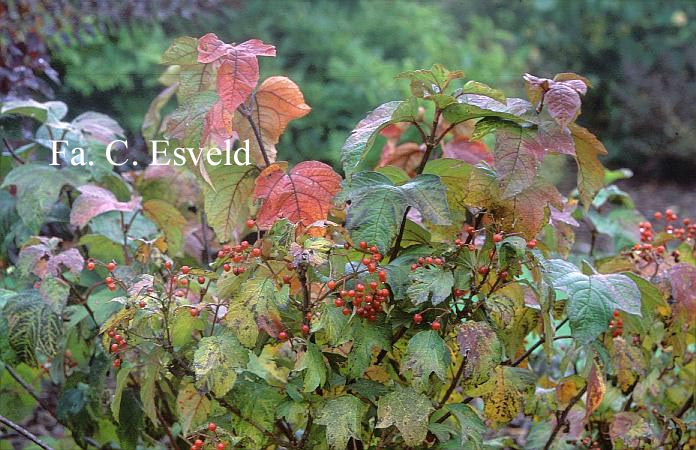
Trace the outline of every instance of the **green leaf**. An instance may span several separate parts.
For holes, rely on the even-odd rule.
[[[129,388],[124,391],[121,402],[122,406],[119,418],[119,426],[117,430],[121,445],[124,450],[135,450],[138,444],[140,436],[144,427],[144,415],[140,405],[136,389]]]
[[[10,346],[20,361],[32,366],[36,366],[47,358],[52,358],[56,356],[62,344],[63,332],[63,326],[61,317],[55,307],[44,302],[41,297],[39,292],[35,290],[27,290],[12,295],[4,296],[6,303],[2,311],[7,320],[8,328],[8,337]]]
[[[421,98],[426,98],[432,95],[444,93],[449,84],[453,80],[464,77],[464,72],[459,70],[457,71],[450,71],[439,64],[434,64],[430,70],[418,70],[403,72],[397,75],[395,79],[406,79],[411,81],[411,90],[414,96]]]
[[[417,209],[425,220],[438,225],[446,225],[450,223],[448,206],[444,200],[446,191],[439,178],[433,175],[420,175],[409,182],[397,187],[384,175],[374,172],[360,172],[353,177],[350,186],[344,186],[344,190],[338,197],[350,202],[346,223],[354,241],[364,241],[376,245],[383,254],[387,252],[396,236],[400,224],[408,206]]]
[[[336,307],[332,304],[326,303],[322,306],[322,310],[319,321],[314,322],[312,328],[312,332],[322,331],[330,345],[336,347],[346,342],[351,339],[351,333],[352,329],[349,326],[349,317],[343,315],[341,308]]]
[[[454,277],[452,273],[440,266],[432,266],[420,267],[410,274],[410,278],[413,283],[407,288],[407,294],[413,303],[417,305],[430,301],[434,305],[438,305],[451,295],[452,289],[454,285]]]
[[[304,392],[312,392],[319,387],[323,386],[327,378],[327,371],[322,354],[319,348],[315,343],[308,342],[306,351],[297,362],[296,369],[298,371],[305,371],[304,376]]]
[[[240,377],[232,391],[227,395],[226,399],[235,405],[240,411],[242,418],[233,417],[233,424],[238,435],[247,437],[255,444],[246,448],[265,448],[264,444],[267,440],[266,436],[244,419],[252,420],[262,429],[268,431],[273,430],[277,410],[284,397],[279,391],[257,378],[246,375]]]
[[[378,133],[385,127],[390,124],[400,122],[413,121],[415,117],[417,107],[415,99],[408,101],[394,101],[383,104],[371,112],[362,120],[357,125],[343,145],[341,152],[341,160],[346,177],[349,179],[359,164],[373,145]]]
[[[467,404],[460,403],[458,404],[447,404],[445,409],[449,410],[456,419],[459,425],[460,433],[459,435],[461,448],[471,448],[477,450],[483,448],[483,435],[487,432],[487,428],[483,420],[479,415],[474,408]]]
[[[178,308],[175,312],[171,321],[171,329],[170,329],[172,344],[174,347],[179,348],[195,340],[192,333],[196,330],[204,330],[206,322],[199,316],[192,317],[188,308]]]
[[[584,275],[577,267],[570,263],[559,259],[548,260],[545,268],[549,275],[554,288],[569,295],[567,311],[573,336],[585,345],[600,334],[608,329],[608,325],[613,316],[613,311],[617,309],[636,316],[641,316],[641,300],[640,291],[634,281],[625,275],[619,274],[601,275],[603,274]]]
[[[211,401],[204,395],[200,393],[193,383],[187,382],[179,391],[176,402],[177,413],[181,427],[182,434],[188,435],[190,430],[206,422],[211,411]]]
[[[326,438],[330,448],[335,449],[344,450],[346,447],[350,438],[353,438],[358,441],[362,441],[362,425],[361,427],[362,418],[367,410],[367,406],[357,398],[351,395],[344,395],[328,400],[323,404],[316,419],[317,424],[326,426]]]
[[[296,228],[288,219],[281,219],[276,221],[266,235],[265,240],[270,241],[272,245],[270,253],[274,257],[288,255],[291,243],[295,242],[295,236]]]
[[[160,63],[167,65],[179,65],[196,64],[198,55],[198,39],[193,37],[183,36],[175,39],[169,47],[164,53],[161,58]]]
[[[368,323],[364,321],[354,321],[352,333],[353,335],[353,346],[348,355],[347,367],[348,371],[348,376],[353,379],[360,378],[370,365],[374,348],[385,349],[389,349],[391,344],[391,334],[390,330],[386,324],[380,321]]]
[[[178,139],[181,144],[190,147],[200,147],[200,141],[206,116],[214,104],[218,101],[218,97],[216,93],[211,91],[197,92],[184,101],[167,119],[164,135],[167,139]],[[234,166],[225,166],[219,165],[223,167],[236,167]]]
[[[496,117],[516,122],[524,121],[523,115],[532,110],[531,104],[523,99],[515,98],[508,98],[506,102],[502,103],[487,96],[472,94],[466,94],[459,97],[455,103],[443,104],[440,108],[444,107],[443,116],[450,124],[457,124],[471,119],[487,117]]]
[[[244,368],[248,361],[248,353],[234,336],[227,334],[222,335],[205,337],[201,339],[194,354],[193,367],[196,375],[197,385],[200,389],[206,389],[213,392],[217,396],[224,396],[233,386],[237,377],[236,369]]]
[[[631,246],[640,240],[639,223],[645,219],[641,213],[632,208],[626,208],[621,207],[615,208],[605,214],[601,214],[593,209],[586,214],[599,233],[605,234],[611,237],[617,253],[626,248]]]
[[[113,260],[119,264],[123,264],[125,260],[123,252],[123,247],[115,242],[104,236],[99,234],[86,234],[81,237],[79,241],[79,245],[83,245],[87,247],[90,257],[103,261],[109,261]]]
[[[431,373],[434,373],[440,380],[445,381],[446,373],[451,361],[449,349],[438,333],[431,330],[419,332],[409,340],[405,355],[402,361],[401,372],[403,373],[411,369],[413,376],[414,386],[421,391],[428,387]]]
[[[377,415],[379,420],[376,426],[378,428],[386,428],[394,424],[401,433],[406,445],[418,447],[426,437],[428,429],[428,418],[430,414],[434,409],[430,399],[426,396],[419,393],[410,388],[403,388],[397,385],[396,390],[380,398],[377,407]]]
[[[624,328],[630,333],[634,333],[643,334],[648,332],[655,322],[660,316],[660,312],[669,311],[669,306],[662,292],[653,284],[649,281],[633,273],[624,273],[639,287],[641,298],[641,315],[627,315],[624,319]]]
[[[25,225],[37,233],[54,204],[58,199],[63,186],[67,185],[74,186],[80,184],[81,180],[72,176],[73,172],[68,170],[59,170],[49,165],[29,164],[24,164],[14,168],[5,178],[0,187],[5,188],[14,184],[17,189],[17,212]]]
[[[128,380],[128,376],[131,370],[131,367],[123,367],[118,370],[116,377],[116,383],[113,398],[111,402],[111,411],[114,419],[118,422],[120,419],[120,413],[121,403],[123,391],[125,388]]]
[[[485,84],[472,80],[470,80],[462,87],[461,92],[463,94],[474,94],[486,96],[503,104],[507,103],[507,98],[503,92],[499,90],[493,88]]]
[[[208,167],[207,171],[212,187],[207,185],[204,188],[204,205],[209,223],[221,241],[239,241],[244,233],[246,233],[245,222],[251,214],[251,200],[254,189],[254,181],[259,170],[254,166],[228,166],[221,165]]]

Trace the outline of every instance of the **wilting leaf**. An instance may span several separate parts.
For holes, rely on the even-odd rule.
[[[397,385],[397,390],[390,393],[380,398],[378,404],[377,415],[379,419],[376,428],[386,428],[394,424],[401,433],[406,444],[410,446],[419,446],[426,436],[428,428],[428,418],[430,414],[434,409],[429,398],[426,396],[418,393],[410,388],[402,388]]]
[[[239,408],[242,418],[233,415],[232,422],[238,435],[250,438],[255,443],[248,448],[266,448],[264,444],[268,438],[258,429],[249,423],[249,420],[254,421],[256,425],[265,431],[273,430],[274,421],[280,404],[284,397],[277,389],[265,383],[261,379],[244,374],[237,381],[232,391],[226,398],[233,399],[234,404]]]
[[[322,353],[318,346],[311,342],[307,343],[307,348],[303,355],[297,360],[296,370],[300,371],[304,371],[304,392],[312,392],[316,389],[323,386],[327,378],[327,372]]]
[[[333,346],[337,346],[351,339],[351,328],[348,327],[349,321],[349,317],[343,315],[341,308],[338,308],[331,304],[326,303],[323,307],[319,321],[314,321],[312,328],[312,332],[323,331],[329,344]]]
[[[591,133],[586,129],[572,124],[570,128],[575,142],[576,158],[578,169],[577,181],[580,200],[587,211],[596,193],[601,189],[604,184],[604,168],[598,159],[598,156],[608,154],[602,143]]]
[[[586,418],[589,418],[594,411],[599,407],[604,397],[606,391],[606,387],[603,373],[597,362],[593,361],[588,378],[587,383],[586,410]]]
[[[297,85],[290,78],[275,76],[265,80],[253,96],[252,111],[252,119],[260,133],[265,150],[271,163],[275,161],[276,150],[275,146],[290,121],[303,117],[311,111],[311,107],[306,104],[302,93]],[[258,164],[265,164],[257,139],[249,123],[248,119],[241,114],[236,114],[234,120],[234,129],[238,134],[240,143],[247,139],[250,143],[250,150],[253,157]]]
[[[351,395],[343,395],[326,401],[322,406],[315,422],[320,425],[326,426],[326,437],[331,449],[344,450],[346,447],[350,438],[361,441],[362,430],[361,421],[367,409],[367,405],[362,402],[357,398]]]
[[[613,444],[618,448],[623,448],[616,444],[621,443],[629,448],[639,448],[642,442],[645,442],[645,438],[651,436],[652,434],[649,424],[638,413],[632,412],[624,412],[622,411],[614,415],[609,430],[609,435]]]
[[[613,316],[613,311],[617,309],[632,314],[640,316],[640,291],[634,282],[628,277],[622,274],[601,275],[603,274],[584,275],[575,265],[562,260],[555,259],[548,261],[547,270],[554,288],[568,294],[569,300],[567,307],[567,311],[573,336],[581,342],[586,343],[608,329],[608,325]]]
[[[493,158],[486,145],[478,141],[473,141],[464,136],[459,136],[444,144],[443,149],[443,157],[448,158],[461,160],[473,165],[482,162],[491,163],[493,162]]]
[[[410,274],[409,277],[413,283],[407,288],[407,294],[411,299],[414,304],[426,303],[429,299],[433,305],[437,305],[445,300],[451,294],[454,283],[454,277],[451,271],[442,268],[438,266],[429,266],[427,267],[420,267]]]
[[[74,274],[78,274],[82,271],[84,264],[84,260],[80,252],[75,248],[71,248],[61,252],[60,239],[56,238],[35,237],[32,241],[39,241],[21,249],[17,263],[18,268],[25,274],[32,273],[42,279],[49,276],[55,277],[62,271],[61,266],[65,267]]]
[[[416,113],[415,101],[393,101],[382,105],[371,112],[361,121],[357,125],[343,145],[341,152],[341,160],[346,177],[350,178],[358,165],[365,156],[372,146],[379,132],[388,125],[401,122],[413,121]]]
[[[401,372],[412,371],[415,386],[420,390],[424,390],[429,384],[429,377],[433,372],[440,380],[445,381],[447,369],[450,367],[450,351],[444,341],[436,331],[429,330],[420,332],[412,337],[409,341],[401,367]]]
[[[170,253],[177,255],[183,244],[183,228],[186,224],[186,220],[180,212],[175,207],[168,203],[160,200],[150,200],[143,203],[143,213],[158,226],[158,228],[165,234]]]
[[[529,370],[506,366],[498,366],[488,383],[492,387],[487,394],[483,396],[485,417],[496,423],[505,423],[509,422],[513,419],[522,411],[524,398],[530,391],[533,392],[536,381],[534,373]]]
[[[496,135],[496,142],[493,153],[495,159],[494,166],[504,187],[502,194],[503,198],[514,196],[533,184],[543,154],[539,154],[540,149],[532,134],[528,131],[520,127],[511,127],[499,131]]]
[[[200,393],[192,383],[187,383],[179,391],[176,402],[176,409],[183,434],[187,435],[190,430],[206,422],[211,410],[211,401],[204,395]]]
[[[317,161],[305,161],[294,166],[290,171],[286,172],[288,166],[284,163],[275,163],[263,170],[257,179],[253,198],[264,200],[256,218],[258,227],[262,229],[269,229],[278,218],[285,218],[294,223],[300,223],[307,225],[320,220],[326,220],[334,196],[340,189],[341,177],[333,171],[332,167]]]
[[[459,350],[464,359],[465,369],[464,367],[463,380],[470,385],[475,386],[488,379],[492,370],[502,361],[502,346],[495,332],[490,325],[484,322],[478,322],[468,321],[458,326],[457,338],[457,342],[459,346]]]
[[[70,220],[71,224],[82,228],[93,218],[101,214],[111,211],[131,212],[141,207],[141,199],[137,196],[133,196],[129,202],[119,202],[113,193],[100,187],[92,185],[83,185],[78,188],[81,194],[75,201],[70,215]]]
[[[640,348],[636,346],[628,344],[621,336],[614,338],[611,350],[612,360],[614,361],[618,384],[620,388],[623,392],[627,392],[632,385],[637,381],[639,376],[645,375],[645,360]]]
[[[194,354],[193,367],[196,374],[197,387],[211,391],[217,396],[224,396],[233,386],[237,377],[236,369],[244,368],[248,360],[247,350],[242,347],[236,337],[229,334],[210,336],[201,339]]]

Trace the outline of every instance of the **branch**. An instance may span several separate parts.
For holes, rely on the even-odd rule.
[[[544,450],[549,450],[559,432],[564,425],[566,421],[568,415],[571,409],[580,399],[585,393],[587,388],[585,385],[581,390],[570,402],[557,419],[556,424],[544,447]]]
[[[302,438],[298,444],[298,448],[303,449],[309,437],[313,423],[313,418],[310,412],[308,415],[307,423],[303,432]]]
[[[10,154],[19,164],[25,164],[25,161],[20,158],[15,152],[13,147],[6,138],[3,137],[3,142]]]
[[[240,113],[246,118],[250,125],[254,134],[258,144],[264,160],[266,167],[268,167],[271,163],[268,156],[259,130],[257,126],[252,117],[253,110],[252,106],[255,102],[255,97],[252,95],[250,104],[248,108],[243,106],[239,108]]]
[[[40,440],[33,434],[24,428],[1,415],[0,416],[0,423],[1,423],[15,430],[21,435],[27,439],[33,442],[40,447],[45,450],[53,450],[53,449]]]
[[[202,260],[207,266],[210,262],[210,251],[207,233],[207,229],[208,227],[207,222],[207,218],[205,212],[201,209],[201,227],[203,238],[202,236],[203,244],[203,248],[204,254]]]
[[[534,344],[521,356],[510,365],[513,366],[517,366],[523,362],[526,358],[530,356],[533,352],[535,350],[545,342],[545,338],[542,337]],[[566,317],[556,328],[555,331],[558,331],[568,320]],[[562,336],[558,339],[564,339],[570,336]],[[553,339],[556,340],[556,338]]]
[[[468,358],[464,357],[460,366],[457,372],[454,376],[449,387],[445,393],[440,403],[440,407],[444,406],[451,395],[454,391],[460,379],[463,374],[466,364],[467,359]]]

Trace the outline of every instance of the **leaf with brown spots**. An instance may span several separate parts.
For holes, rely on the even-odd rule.
[[[604,397],[606,390],[606,386],[603,373],[597,362],[593,361],[588,378],[587,383],[586,410],[586,418],[589,418],[594,411],[599,407]]]

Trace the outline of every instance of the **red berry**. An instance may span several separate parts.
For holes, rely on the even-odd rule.
[[[126,348],[127,344],[125,341],[120,341],[122,342],[118,342],[120,343],[118,344],[120,348]]]
[[[301,327],[302,334],[305,335],[309,334],[310,330],[310,329],[309,325],[305,324],[304,323]]]
[[[204,443],[201,439],[197,439],[196,441],[195,439],[194,445],[198,447],[202,447]]]
[[[375,254],[379,252],[378,248],[375,246],[371,246],[369,250],[371,253]]]
[[[215,432],[217,428],[217,425],[214,423],[212,422],[208,424],[208,430],[211,432]]]
[[[338,307],[343,307],[344,305],[344,301],[340,298],[336,298],[334,301],[335,306]]]
[[[438,321],[434,321],[433,323],[432,321],[431,328],[432,330],[436,331],[440,330],[441,326],[440,322]]]
[[[95,269],[95,263],[93,262],[88,262],[87,265],[87,270],[92,271]]]
[[[288,334],[286,331],[282,331],[278,333],[278,340],[283,341],[287,340],[288,338]]]
[[[223,266],[223,270],[226,272],[229,272],[231,270],[231,266],[229,264],[225,263]]]
[[[358,292],[363,292],[365,287],[363,284],[359,283],[358,283],[355,290]]]
[[[123,341],[123,339],[120,335],[116,334],[113,338],[117,343],[121,343],[119,342]]]
[[[250,229],[252,229],[255,225],[256,224],[255,220],[251,219],[248,219],[246,222],[246,227]]]
[[[118,351],[119,347],[119,345],[115,343],[113,344],[111,344],[110,349],[112,353],[116,353]]]
[[[347,308],[343,308],[342,313],[347,316],[350,315],[351,311],[350,309],[346,307]]]
[[[113,284],[114,281],[112,277],[109,276],[104,279],[104,280],[106,284]]]
[[[221,251],[218,251],[217,256],[219,258],[223,258],[225,256],[225,252],[223,250],[219,250]]]
[[[619,317],[620,313],[619,311],[615,309],[613,312],[613,316],[617,318]]]
[[[366,266],[370,264],[371,264],[371,259],[366,257],[364,258],[361,259],[362,264]]]
[[[368,245],[365,241],[361,241],[359,244],[359,247],[364,250],[367,249]]]
[[[111,284],[107,284],[107,288],[111,291],[115,291],[117,288],[117,286],[113,283],[109,283]]]
[[[114,338],[116,335],[115,331],[113,330],[109,330],[108,335],[109,337]]]
[[[443,260],[440,258],[435,258],[434,260],[434,264],[439,266],[443,264]]]
[[[423,318],[423,317],[421,314],[417,313],[413,315],[413,320],[416,324],[420,324],[422,322]]]
[[[251,253],[253,257],[259,257],[261,254],[261,249],[259,248],[254,248]]]
[[[376,264],[371,262],[371,263],[367,265],[367,269],[369,273],[374,273],[376,270],[377,266]]]
[[[172,267],[172,262],[170,261],[166,261],[164,265],[167,270],[170,270]]]
[[[226,446],[225,443],[221,442],[219,442],[216,447],[217,450],[225,450]]]
[[[665,250],[665,247],[661,245],[655,249],[658,254],[664,254]]]
[[[188,284],[188,280],[185,278],[181,278],[179,281],[179,283],[183,286],[187,286]]]
[[[356,296],[356,294],[355,290],[352,290],[352,289],[348,291],[347,296],[352,298]]]
[[[112,364],[114,368],[119,368],[121,365],[121,359],[115,359]]]
[[[527,244],[527,248],[532,249],[536,247],[537,243],[536,239],[531,239]]]
[[[504,280],[505,279],[507,278],[509,274],[508,273],[507,271],[503,271],[499,273],[499,277]]]
[[[189,273],[190,271],[190,267],[186,265],[185,265],[181,267],[181,273],[185,275]]]
[[[199,313],[198,309],[194,307],[190,309],[190,315],[193,317],[197,317]]]
[[[107,268],[109,272],[113,272],[115,270],[116,266],[117,265],[113,262],[111,262],[107,264]]]
[[[139,306],[141,309],[146,307],[146,302],[143,300],[142,299],[139,303]]]
[[[429,256],[425,258],[425,263],[429,265],[433,263],[433,258]]]
[[[378,273],[379,280],[383,283],[387,281],[387,272],[383,270]]]
[[[419,266],[420,265],[413,263],[415,264],[411,264],[411,271],[415,271]]]
[[[480,268],[479,266],[478,272],[483,275],[485,275],[489,272],[489,268],[486,266],[481,266]]]
[[[291,276],[289,275],[284,275],[283,278],[283,283],[287,285],[291,284]]]
[[[350,248],[350,245],[347,241],[343,246],[346,250]]]
[[[330,280],[327,284],[327,285],[330,290],[334,290],[335,289],[337,284],[334,280]]]
[[[663,216],[661,212],[655,212],[654,214],[654,218],[657,220],[661,220]]]
[[[498,233],[497,233],[493,235],[493,241],[497,243],[502,241],[503,239],[503,238],[502,234]]]
[[[203,276],[199,276],[197,280],[199,284],[203,285],[204,283],[205,285],[206,280],[207,279]]]

